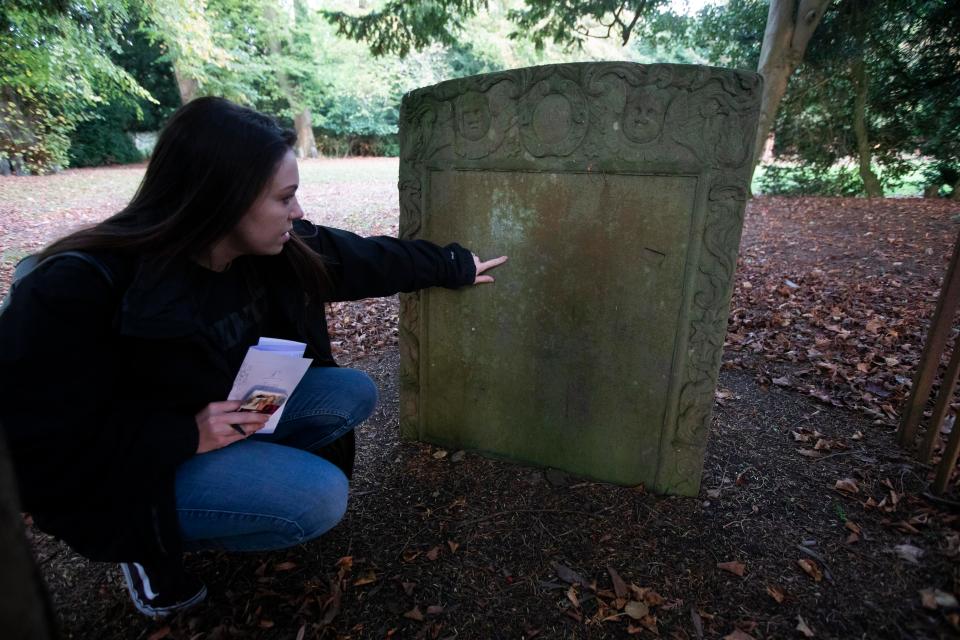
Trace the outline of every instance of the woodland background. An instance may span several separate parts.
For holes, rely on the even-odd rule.
[[[272,114],[299,131],[299,156],[397,155],[398,106],[403,92],[451,78],[551,62],[594,60],[695,63],[759,70],[766,81],[754,191],[772,194],[960,196],[960,4],[954,0],[696,0],[576,0],[560,3],[543,0],[326,0],[7,0],[0,8],[0,172],[26,174],[144,160],[162,123],[179,105],[199,95],[221,95]]]

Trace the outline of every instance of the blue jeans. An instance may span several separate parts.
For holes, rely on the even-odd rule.
[[[188,550],[211,549],[254,551],[279,549],[302,543],[326,532],[341,520],[346,510],[348,493],[348,479],[336,465],[308,451],[328,444],[348,432],[372,414],[377,398],[376,386],[364,372],[344,368],[310,368],[288,401],[275,433],[254,436],[214,451],[195,456],[182,464],[176,473],[176,504],[184,547]]]

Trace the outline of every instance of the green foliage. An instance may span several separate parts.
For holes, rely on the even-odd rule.
[[[480,9],[487,8],[487,0],[429,0],[414,2],[403,0],[390,0],[381,9],[359,15],[344,11],[323,11],[324,17],[337,27],[337,34],[353,40],[367,42],[373,55],[380,56],[394,54],[403,57],[413,50],[421,51],[436,42],[446,45],[454,45],[462,31],[462,21],[477,14]]]
[[[71,166],[83,167],[135,162],[143,159],[126,132],[133,126],[133,112],[124,105],[115,103],[99,110],[97,118],[79,124],[72,134],[69,150],[69,161]]]
[[[624,47],[640,29],[652,34],[649,25],[656,20],[668,0],[580,0],[561,2],[550,0],[525,0],[521,5],[510,8],[505,15],[515,28],[508,35],[513,40],[529,39],[538,51],[552,43],[568,49],[582,47],[590,39],[614,39]],[[480,14],[482,9],[495,10],[486,0],[429,0],[422,2],[407,2],[403,0],[389,0],[380,9],[362,14],[346,11],[323,11],[324,17],[337,27],[337,34],[367,44],[375,55],[395,54],[404,57],[414,50],[421,51],[436,43],[449,46],[457,43],[469,30],[464,28],[466,21]]]
[[[776,191],[814,193],[812,185],[822,184],[825,193],[847,193],[849,168],[841,170],[834,168],[862,155],[880,179],[885,190],[896,190],[916,167],[917,152],[938,166],[957,167],[960,155],[960,73],[960,15],[956,0],[898,0],[882,3],[865,0],[837,0],[830,4],[808,47],[804,61],[791,80],[774,124],[775,156],[790,163],[790,168],[774,168],[765,179]],[[731,0],[726,4],[705,7],[683,35],[686,44],[697,47],[713,64],[746,68],[757,67],[769,3],[761,0]],[[857,88],[865,87],[864,109],[857,112]],[[938,170],[929,169],[932,179],[944,181]],[[858,116],[864,123],[858,139]],[[798,162],[811,170],[799,171]],[[812,180],[819,172],[824,180]]]
[[[625,46],[637,28],[656,15],[667,0],[581,0],[565,2],[556,2],[552,0],[526,0],[524,8],[509,11],[508,18],[516,24],[518,29],[511,37],[521,37],[522,33],[531,38],[538,49],[542,49],[548,40],[565,47],[580,47],[590,38],[614,38]]]
[[[114,62],[138,79],[141,85],[155,97],[152,101],[140,99],[135,104],[128,100],[117,100],[101,103],[88,111],[89,118],[79,124],[69,137],[69,165],[82,167],[142,161],[143,156],[133,143],[128,131],[157,131],[180,104],[180,99],[170,64],[162,59],[163,54],[158,45],[149,41],[145,33],[136,27],[132,16],[124,28],[125,37],[118,42],[120,49],[111,56]]]
[[[811,195],[832,196],[855,196],[861,192],[861,182],[856,168],[848,165],[839,165],[826,169],[805,164],[789,165],[772,164],[763,167],[763,171],[755,181],[758,192],[770,195],[805,196]]]
[[[699,12],[696,19],[687,21],[687,29],[679,35],[686,44],[699,50],[706,59],[719,66],[754,70],[758,68],[759,59],[769,7],[769,2],[765,0],[732,0],[722,5],[708,5]]]
[[[132,76],[112,61],[109,54],[119,51],[118,39],[128,14],[125,0],[74,0],[68,3],[49,0],[8,0],[0,6],[0,157],[6,157],[26,171],[45,172],[67,164],[70,133],[82,122],[89,119],[89,110],[111,99],[128,100],[134,97],[150,100],[150,96]]]

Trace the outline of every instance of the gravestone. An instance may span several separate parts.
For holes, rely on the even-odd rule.
[[[698,490],[724,336],[746,197],[760,100],[760,77],[752,73],[699,66],[586,63],[542,66],[453,80],[406,94],[401,107],[400,237],[461,242],[483,258],[508,255],[511,261],[495,272],[497,283],[455,291],[436,289],[401,296],[401,430],[403,437],[474,450],[620,484],[641,484],[658,492],[694,495]]]

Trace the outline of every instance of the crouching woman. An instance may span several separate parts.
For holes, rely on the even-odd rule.
[[[335,525],[345,512],[354,452],[354,427],[371,415],[376,401],[376,386],[363,372],[335,367],[326,328],[323,304],[438,286],[454,288],[493,280],[483,273],[507,258],[484,262],[456,243],[441,247],[425,241],[403,241],[388,237],[367,238],[306,222],[296,197],[299,181],[293,135],[262,114],[217,98],[200,98],[179,109],[162,132],[139,189],[126,208],[95,226],[68,235],[43,250],[38,266],[18,283],[0,319],[0,387],[9,401],[0,403],[0,420],[9,441],[24,509],[32,513],[36,524],[93,560],[120,562],[133,603],[142,613],[161,617],[199,603],[207,593],[201,581],[182,570],[183,550],[216,549],[239,551],[279,549],[316,538]],[[240,402],[225,401],[247,349],[263,335],[305,342],[313,365],[290,397],[275,433],[255,435],[268,416],[238,410]]]

